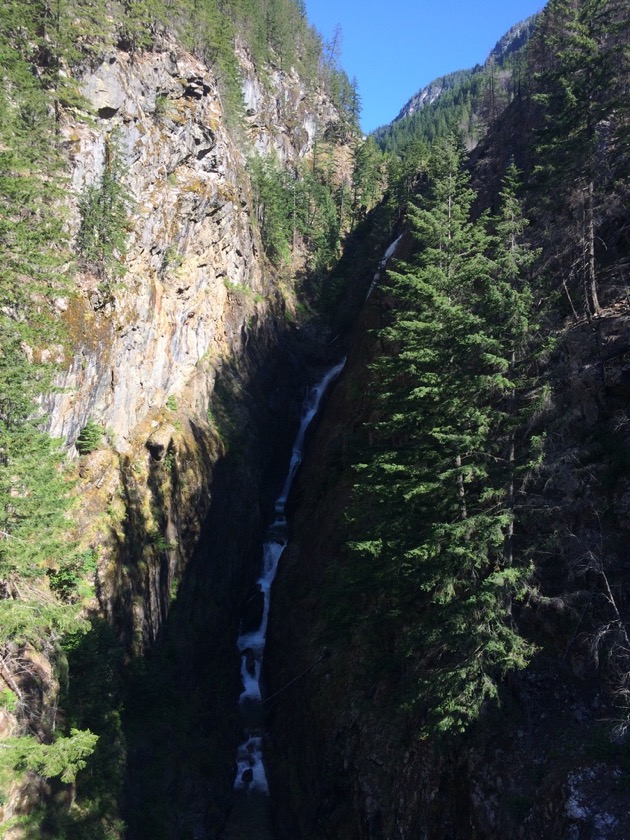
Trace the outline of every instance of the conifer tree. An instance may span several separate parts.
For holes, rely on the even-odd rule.
[[[88,186],[78,202],[81,220],[76,242],[77,251],[84,267],[94,271],[102,280],[124,274],[122,259],[125,254],[127,215],[130,204],[130,197],[123,183],[123,168],[119,153],[111,137],[106,145],[105,165],[104,170],[99,182]]]
[[[354,162],[352,178],[353,197],[352,201],[353,223],[359,222],[374,205],[381,195],[381,177],[382,155],[373,138],[370,137],[357,143],[354,152]]]
[[[391,323],[379,333],[387,351],[373,366],[380,390],[368,458],[358,466],[353,509],[353,548],[366,576],[370,568],[384,589],[370,610],[397,616],[399,639],[416,680],[408,702],[424,710],[427,732],[462,732],[478,714],[485,700],[497,696],[497,680],[510,669],[524,666],[530,647],[512,627],[512,596],[522,590],[528,569],[515,568],[505,548],[513,516],[506,479],[512,467],[506,454],[512,426],[504,419],[513,406],[514,382],[509,378],[517,332],[523,330],[518,313],[527,309],[506,269],[491,259],[492,244],[485,219],[471,220],[473,194],[462,166],[462,150],[452,139],[437,146],[430,163],[428,190],[408,214],[418,247],[411,262],[388,274],[392,304]],[[501,288],[489,297],[497,278]],[[514,267],[519,261],[515,251],[512,256]]]
[[[398,152],[389,155],[387,160],[388,174],[387,209],[393,220],[399,221],[406,215],[410,198],[417,190],[421,173],[425,170],[429,154],[428,147],[422,138],[416,137],[403,144]]]
[[[525,464],[517,455],[516,436],[526,413],[522,401],[528,385],[528,350],[537,335],[531,316],[532,297],[527,275],[539,255],[539,251],[531,249],[525,241],[525,233],[528,223],[523,213],[518,194],[520,186],[520,173],[512,162],[504,177],[499,214],[495,220],[494,258],[496,267],[492,281],[485,293],[485,310],[497,337],[501,341],[503,354],[509,363],[505,376],[511,385],[502,406],[502,436],[506,441],[507,486],[506,505],[511,517],[505,535],[505,562],[511,565],[513,558],[515,487],[518,472],[528,466],[533,453],[531,446],[525,448]],[[528,411],[534,411],[534,405],[530,399]]]
[[[76,605],[61,602],[48,585],[49,575],[73,565],[76,555],[67,514],[71,503],[71,488],[64,475],[59,445],[46,434],[38,401],[50,388],[54,366],[36,363],[41,350],[60,339],[61,330],[52,310],[51,299],[67,291],[69,254],[62,204],[64,193],[63,161],[57,150],[55,121],[60,98],[59,60],[69,48],[70,12],[66,4],[29,4],[10,2],[0,8],[0,263],[0,522],[0,688],[9,691],[23,726],[33,723],[37,712],[22,685],[24,648],[44,650],[54,658],[63,634],[85,631],[88,625]],[[35,728],[44,743],[16,738],[0,755],[2,778],[28,768],[47,776],[63,775],[67,780],[93,749],[95,739],[88,731],[55,738],[38,720]],[[41,73],[32,72],[36,63]]]
[[[533,45],[533,54],[539,68],[535,98],[544,108],[544,125],[539,134],[537,171],[550,205],[565,216],[563,222],[570,248],[562,257],[571,276],[577,279],[582,288],[585,309],[588,315],[597,315],[600,311],[598,270],[596,255],[597,231],[605,216],[604,195],[612,189],[608,176],[610,169],[611,138],[624,97],[624,88],[619,86],[619,67],[628,61],[628,42],[630,27],[626,7],[622,12],[617,0],[553,0],[545,11]]]

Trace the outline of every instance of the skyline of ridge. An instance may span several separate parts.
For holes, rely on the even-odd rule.
[[[348,0],[343,4],[329,0],[305,0],[309,21],[317,28],[326,42],[331,40],[337,26],[341,27],[342,41],[340,62],[350,79],[356,77],[363,106],[361,124],[366,133],[392,121],[412,96],[436,78],[483,63],[495,45],[511,27],[545,7],[543,0],[514,0],[508,5],[500,0],[481,0],[473,5],[461,0],[445,0],[438,8],[423,0],[394,0],[385,8],[374,0]]]

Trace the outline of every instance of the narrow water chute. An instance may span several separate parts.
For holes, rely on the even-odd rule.
[[[256,630],[242,633],[237,642],[241,657],[241,675],[243,688],[239,699],[242,715],[247,727],[246,738],[239,746],[237,753],[237,769],[235,784],[236,790],[246,790],[268,794],[268,786],[263,762],[262,745],[263,736],[260,725],[263,717],[260,678],[269,617],[271,587],[277,572],[279,561],[287,542],[287,524],[285,509],[290,490],[302,460],[306,432],[317,413],[323,396],[331,382],[339,375],[345,363],[345,358],[329,370],[319,382],[310,388],[303,404],[301,422],[293,447],[289,468],[281,491],[275,502],[275,517],[267,532],[262,553],[262,569],[258,584],[264,598],[263,612],[260,625]]]

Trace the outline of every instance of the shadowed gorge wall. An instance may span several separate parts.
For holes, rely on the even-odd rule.
[[[80,731],[69,768],[44,766],[39,758],[8,757],[0,812],[9,837],[26,837],[29,831],[109,838],[123,834],[122,812],[132,836],[145,836],[149,822],[154,836],[214,836],[222,824],[233,782],[238,671],[235,643],[243,603],[257,569],[256,548],[287,453],[310,366],[329,362],[331,336],[325,317],[312,309],[318,279],[304,297],[298,279],[308,276],[317,251],[303,231],[293,231],[294,250],[275,258],[262,237],[263,198],[251,177],[254,157],[262,152],[287,179],[308,176],[321,194],[313,203],[332,194],[323,163],[348,158],[353,129],[330,90],[342,71],[320,61],[322,44],[292,3],[281,3],[286,23],[295,12],[290,62],[285,65],[287,38],[253,43],[249,24],[237,39],[229,3],[219,14],[211,0],[205,10],[217,19],[196,19],[194,44],[190,39],[188,11],[174,24],[164,7],[135,4],[133,27],[126,7],[120,25],[108,16],[111,4],[96,5],[100,36],[94,36],[85,9],[63,8],[49,28],[38,19],[39,9],[11,5],[0,18],[3,70],[9,81],[2,156],[3,224],[15,223],[7,185],[22,182],[14,145],[28,114],[28,78],[41,80],[43,127],[60,177],[51,200],[62,221],[59,241],[44,238],[42,248],[60,256],[23,311],[25,324],[43,308],[52,327],[45,335],[28,323],[16,354],[27,364],[55,365],[54,383],[42,398],[49,433],[60,438],[74,460],[72,493],[78,500],[66,527],[79,559],[45,560],[36,587],[13,578],[3,582],[3,603],[19,615],[23,599],[46,604],[60,598],[59,614],[77,616],[72,634],[30,644],[8,626],[4,659],[3,732],[52,746],[61,732]],[[23,318],[7,289],[7,324]],[[333,256],[348,221],[337,215]],[[323,138],[327,129],[342,121],[345,137]],[[335,177],[337,187],[350,177],[345,163]],[[217,42],[220,19],[226,24],[225,42]],[[77,44],[63,40],[77,26]]]

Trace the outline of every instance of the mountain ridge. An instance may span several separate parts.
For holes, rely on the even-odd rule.
[[[522,48],[529,38],[538,16],[535,14],[512,26],[497,42],[483,63],[472,68],[456,70],[434,79],[414,94],[401,109],[392,122],[396,122],[435,102],[444,91],[457,85],[461,78],[465,78],[474,73],[483,71],[492,62],[502,66],[505,59]]]
[[[514,81],[525,48],[535,28],[539,15],[533,15],[511,27],[497,42],[484,62],[468,69],[460,69],[434,79],[410,98],[391,123],[378,127],[371,135],[384,151],[394,151],[410,137],[419,135],[430,141],[434,139],[437,132],[443,135],[453,131],[461,131],[469,150],[475,146],[487,128],[513,97],[520,80]],[[440,116],[439,110],[446,112]]]

